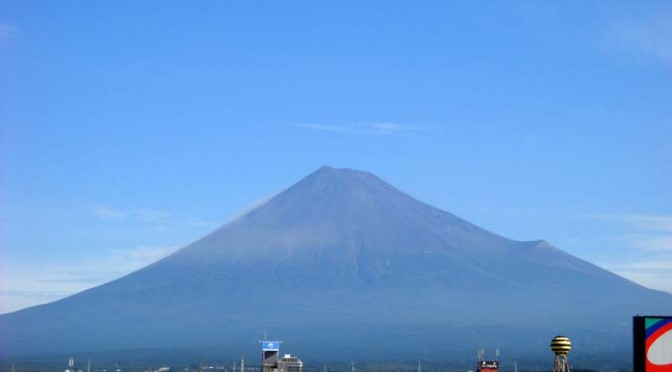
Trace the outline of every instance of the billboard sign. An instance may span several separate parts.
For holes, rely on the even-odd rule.
[[[262,349],[265,351],[279,351],[280,342],[276,341],[263,341],[262,344]]]
[[[672,372],[672,316],[635,316],[633,319],[633,342],[634,372]]]

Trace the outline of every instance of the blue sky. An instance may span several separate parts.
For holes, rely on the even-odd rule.
[[[323,165],[368,170],[417,198],[502,235],[519,240],[545,239],[561,249],[651,287],[672,292],[672,87],[672,6],[669,2],[595,1],[522,2],[300,1],[270,2],[246,1],[158,2],[110,1],[0,1],[0,313],[51,301],[121,276],[189,244],[260,200],[282,190]]]

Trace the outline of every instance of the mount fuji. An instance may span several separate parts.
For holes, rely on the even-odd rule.
[[[209,347],[234,352],[255,344],[265,330],[290,342],[293,350],[317,358],[336,354],[377,358],[460,354],[484,346],[522,353],[547,352],[548,343],[555,334],[568,334],[579,353],[598,353],[603,350],[630,351],[631,316],[640,313],[664,313],[672,310],[672,294],[648,289],[552,246],[546,241],[516,241],[494,234],[452,214],[416,200],[368,172],[322,167],[258,207],[169,256],[121,278],[58,301],[0,316],[0,354],[4,357],[27,354],[81,352],[121,349]]]

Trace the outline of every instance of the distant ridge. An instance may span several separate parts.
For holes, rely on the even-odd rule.
[[[244,346],[241,340],[257,340],[262,330],[269,330],[294,344],[293,350],[316,358],[333,354],[382,358],[460,355],[480,347],[494,347],[527,355],[546,352],[549,340],[560,331],[572,336],[575,354],[612,350],[630,353],[630,317],[637,313],[664,313],[672,309],[672,294],[650,290],[560,250],[545,241],[514,241],[490,232],[445,211],[416,200],[368,172],[324,166],[261,205],[170,256],[122,278],[56,302],[0,316],[0,357],[26,354],[119,349],[213,347],[237,352]]]

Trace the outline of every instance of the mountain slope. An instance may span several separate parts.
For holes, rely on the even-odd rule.
[[[614,347],[629,350],[630,317],[636,313],[661,313],[672,308],[672,295],[647,289],[560,250],[543,241],[521,242],[498,236],[455,216],[414,199],[367,172],[323,167],[262,205],[167,258],[117,280],[56,302],[0,316],[1,351],[7,354],[154,347],[219,346],[235,350],[242,340],[256,340],[265,329],[276,332],[311,355],[327,352],[315,345],[328,339],[335,351],[354,353],[366,350],[372,353],[421,352],[472,349],[488,342],[511,349],[533,347],[560,332],[571,333],[575,340],[587,340],[584,347]],[[513,331],[532,344],[507,341]]]

